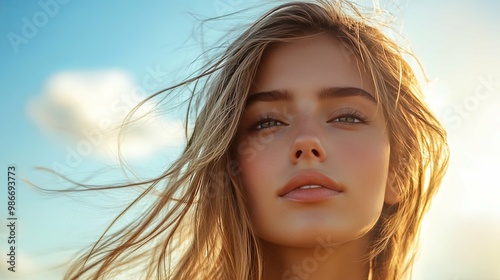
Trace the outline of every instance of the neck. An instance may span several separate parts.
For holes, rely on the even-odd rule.
[[[282,246],[268,243],[264,241],[261,242],[264,258],[264,271],[263,280],[269,280],[279,279],[288,280],[300,280],[304,279],[325,280],[341,279],[364,280],[369,280],[370,264],[366,256],[368,244],[368,234],[359,239],[338,245],[329,245],[327,240],[318,240],[317,246],[304,248],[290,247]]]

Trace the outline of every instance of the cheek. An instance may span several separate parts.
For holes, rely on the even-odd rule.
[[[238,143],[236,147],[236,156],[237,160],[243,164],[249,164],[259,158],[262,158],[263,152],[269,152],[269,146],[272,146],[276,139],[275,135],[271,133],[266,133],[265,131],[261,131],[253,135],[242,137],[238,137],[236,142]]]
[[[271,222],[267,211],[273,207],[275,202],[273,199],[272,193],[269,192],[270,188],[269,183],[273,180],[269,180],[275,173],[271,167],[274,166],[267,161],[273,158],[268,156],[272,154],[259,152],[251,159],[243,156],[238,158],[238,162],[240,163],[241,179],[243,186],[243,194],[246,201],[245,203],[253,226],[256,232],[265,232]]]
[[[337,151],[338,157],[334,157],[341,163],[342,172],[339,176],[347,175],[344,179],[356,185],[357,189],[362,189],[364,193],[368,193],[379,196],[384,193],[387,179],[390,153],[390,145],[387,135],[373,135],[348,139],[343,139],[341,144],[338,145]]]
[[[337,167],[340,182],[346,186],[346,200],[347,204],[346,208],[353,214],[348,217],[354,228],[359,229],[359,233],[363,234],[369,231],[379,219],[384,203],[388,173],[390,146],[387,137],[361,137],[358,139],[350,139],[338,145],[336,160],[341,163]]]
[[[262,134],[246,137],[243,139],[239,139],[238,149],[235,156],[240,166],[242,180],[245,187],[245,191],[250,200],[254,197],[258,197],[262,191],[266,189],[266,184],[270,182],[266,178],[272,178],[273,174],[276,174],[276,170],[272,167],[276,167],[279,161],[283,159],[282,151],[279,151],[275,146],[276,142],[272,134]]]
[[[390,147],[388,143],[384,143],[384,141],[364,141],[353,142],[346,144],[344,149],[345,157],[348,158],[348,164],[354,169],[359,169],[367,171],[385,170],[388,165]]]

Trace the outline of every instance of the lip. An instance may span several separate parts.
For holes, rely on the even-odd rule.
[[[296,174],[288,181],[284,187],[279,190],[278,195],[282,197],[295,190],[303,186],[310,185],[319,185],[323,187],[334,191],[339,193],[343,192],[342,187],[332,179],[324,174],[318,171],[314,170],[309,170],[307,171],[302,171]]]

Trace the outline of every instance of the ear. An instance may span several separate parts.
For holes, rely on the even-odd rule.
[[[389,172],[387,181],[386,186],[384,202],[387,204],[391,205],[395,204],[400,201],[399,200],[399,191],[395,183],[395,175],[393,172]]]

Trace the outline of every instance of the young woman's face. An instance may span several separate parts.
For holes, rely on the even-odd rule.
[[[375,90],[370,77],[358,68],[357,59],[334,38],[328,35],[317,35],[273,46],[264,55],[248,99],[245,113],[236,138],[235,155],[239,164],[251,220],[259,238],[273,244],[287,246],[317,246],[317,238],[326,236],[333,242],[346,242],[362,236],[372,228],[380,216],[384,201],[393,203],[396,195],[387,186],[390,146],[384,116],[381,108],[377,106],[374,96]]]

